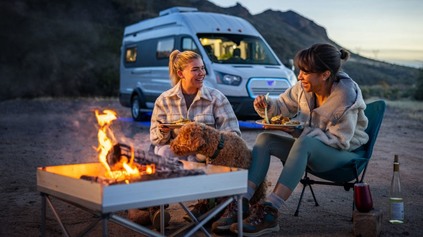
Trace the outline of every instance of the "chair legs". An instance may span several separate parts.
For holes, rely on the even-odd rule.
[[[300,197],[296,210],[294,216],[298,216],[299,210],[306,187],[309,186],[311,192],[315,203],[315,206],[319,206],[319,205],[315,196],[313,189],[311,185],[314,182],[311,180],[306,176],[300,181],[303,185],[302,191]]]

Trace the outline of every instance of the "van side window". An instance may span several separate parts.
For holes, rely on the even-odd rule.
[[[164,39],[160,39],[157,44],[156,54],[156,58],[159,59],[167,59],[170,55],[174,48],[174,38],[168,38]]]
[[[186,37],[182,38],[182,51],[184,51],[189,50],[194,51],[198,53],[198,49],[195,43],[192,38],[191,38]]]
[[[137,54],[137,48],[136,46],[132,46],[127,48],[126,47],[125,58],[125,63],[132,63],[136,62]]]

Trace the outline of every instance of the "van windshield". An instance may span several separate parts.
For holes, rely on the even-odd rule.
[[[252,64],[275,65],[279,65],[279,63],[275,56],[261,38],[252,36],[231,34],[198,34],[199,39],[208,56],[212,62],[224,64]]]

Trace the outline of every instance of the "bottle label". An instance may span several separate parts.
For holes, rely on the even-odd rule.
[[[403,220],[404,218],[404,207],[402,199],[395,199],[391,198],[390,200],[391,212],[390,219],[393,220]]]

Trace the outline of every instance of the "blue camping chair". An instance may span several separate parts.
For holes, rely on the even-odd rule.
[[[307,168],[306,168],[304,177],[300,181],[303,185],[303,187],[297,207],[294,215],[298,217],[299,210],[302,200],[304,192],[306,187],[309,186],[316,206],[319,206],[314,193],[312,186],[314,184],[326,185],[341,186],[347,191],[354,187],[354,184],[358,182],[363,182],[368,163],[371,158],[373,150],[376,140],[383,118],[386,106],[385,102],[381,100],[375,101],[368,104],[365,110],[365,114],[369,121],[366,132],[369,136],[369,141],[364,145],[354,151],[355,152],[361,155],[361,158],[353,160],[352,162],[344,167],[322,173],[317,173]],[[311,179],[307,174],[311,174],[314,176],[324,180],[325,181]]]

